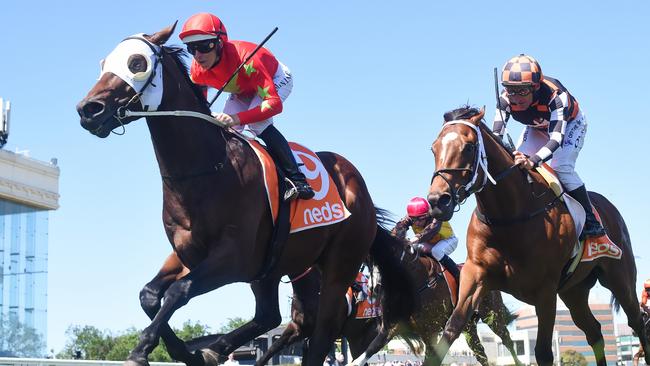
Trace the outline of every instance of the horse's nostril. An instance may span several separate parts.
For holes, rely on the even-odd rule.
[[[87,103],[81,108],[81,112],[82,116],[87,118],[91,118],[102,113],[104,110],[104,104],[99,102],[93,101]]]
[[[451,195],[447,193],[443,193],[438,200],[437,205],[438,203],[438,207],[448,207],[451,203]]]

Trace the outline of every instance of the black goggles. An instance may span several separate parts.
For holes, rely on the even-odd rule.
[[[215,38],[215,39],[204,40],[188,43],[186,44],[187,50],[192,56],[198,51],[202,53],[207,53],[213,50],[218,45],[219,40]]]
[[[525,86],[527,87],[505,87],[505,90],[508,96],[526,96],[533,92],[532,87]]]

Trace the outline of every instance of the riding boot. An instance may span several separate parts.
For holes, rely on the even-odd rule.
[[[259,136],[265,143],[268,150],[275,160],[278,165],[286,175],[288,179],[295,185],[289,189],[285,195],[285,200],[295,199],[296,195],[300,199],[309,199],[314,196],[314,192],[307,182],[306,178],[299,168],[287,141],[281,133],[272,125],[269,125]]]
[[[585,223],[581,234],[580,235],[579,240],[584,240],[587,236],[596,237],[602,236],[606,234],[605,230],[598,221],[593,213],[591,203],[586,189],[584,184],[573,191],[568,192],[568,194],[579,202],[583,207],[585,209],[586,215]]]
[[[439,262],[441,264],[445,267],[447,271],[453,275],[459,285],[460,277],[460,270],[459,270],[457,265],[448,255],[444,255]]]

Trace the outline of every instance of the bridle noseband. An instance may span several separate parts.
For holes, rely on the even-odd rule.
[[[477,142],[474,144],[476,153],[472,165],[468,168],[443,168],[435,171],[431,180],[431,184],[437,175],[442,178],[448,186],[451,192],[452,202],[452,207],[456,207],[458,211],[461,205],[465,202],[467,198],[473,194],[481,191],[487,183],[488,179],[492,184],[496,185],[496,180],[489,174],[487,157],[484,146],[480,127],[464,120],[452,120],[443,125],[443,129],[447,126],[457,124],[462,124],[471,128],[477,135]],[[455,189],[448,178],[443,175],[445,173],[449,174],[455,172],[471,172],[472,176],[466,185],[462,185],[459,189]],[[484,172],[483,180],[477,187],[476,185],[480,169]],[[460,200],[461,189],[464,194],[464,199]]]

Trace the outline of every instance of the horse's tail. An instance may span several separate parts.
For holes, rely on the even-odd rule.
[[[403,340],[415,355],[423,354],[427,350],[424,342],[418,332],[411,327],[409,323],[403,322],[398,325],[397,331],[397,336]]]
[[[621,305],[617,298],[612,294],[610,300],[610,304],[614,309],[615,313],[617,313],[620,311]]]
[[[378,267],[380,271],[383,295],[382,296],[382,304],[384,312],[384,321],[390,324],[394,324],[400,321],[407,320],[415,310],[417,305],[417,298],[416,291],[407,268],[401,261],[401,257],[404,253],[405,247],[403,242],[392,236],[387,229],[378,224],[375,239],[370,249],[370,255],[372,260]],[[377,220],[382,223],[386,223],[387,211],[378,208]]]

